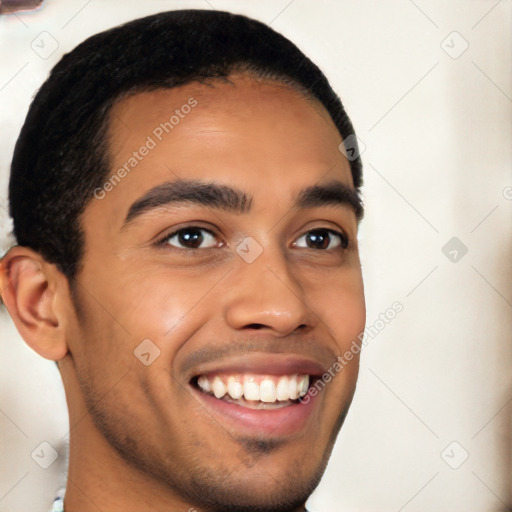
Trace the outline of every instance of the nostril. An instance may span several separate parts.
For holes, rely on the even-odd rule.
[[[260,329],[266,327],[262,324],[257,323],[254,323],[247,325],[246,328],[256,329]]]

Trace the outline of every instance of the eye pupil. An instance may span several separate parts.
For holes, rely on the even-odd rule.
[[[312,231],[307,234],[307,243],[308,247],[313,248],[317,248],[324,249],[328,247],[330,242],[330,237],[328,233],[329,232],[316,230],[317,231]]]
[[[179,233],[178,237],[180,244],[186,247],[191,248],[195,248],[201,245],[204,237],[200,230],[188,229],[189,230],[184,230]]]

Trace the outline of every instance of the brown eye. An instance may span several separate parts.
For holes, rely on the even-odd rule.
[[[309,231],[300,237],[295,244],[298,247],[302,247],[312,249],[317,249],[324,250],[333,249],[338,247],[347,248],[348,244],[348,239],[346,235],[332,230],[323,228],[324,229],[315,229]]]
[[[174,247],[186,249],[201,249],[214,247],[218,244],[213,234],[213,233],[203,228],[195,227],[186,227],[188,228],[183,228],[171,234],[162,241]]]

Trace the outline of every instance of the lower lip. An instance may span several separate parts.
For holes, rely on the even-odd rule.
[[[259,434],[275,437],[281,437],[297,433],[304,429],[313,415],[317,401],[318,395],[314,397],[310,396],[307,402],[299,402],[289,406],[276,409],[252,409],[218,399],[211,395],[202,392],[194,388],[195,392],[199,395],[201,401],[206,405],[208,412],[224,418],[224,422],[228,422],[229,430],[236,430],[250,435]]]

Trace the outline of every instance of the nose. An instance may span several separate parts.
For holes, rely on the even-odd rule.
[[[229,326],[235,330],[250,329],[265,329],[277,336],[285,336],[299,330],[307,331],[314,327],[318,319],[307,305],[307,297],[298,278],[294,273],[281,250],[277,249],[273,250],[265,249],[259,257],[250,264],[241,259],[237,261],[235,270],[231,274],[231,283],[226,290],[227,297],[225,311],[225,319]]]

